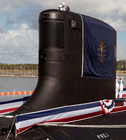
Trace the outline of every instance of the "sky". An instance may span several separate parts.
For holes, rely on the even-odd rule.
[[[62,4],[61,3],[61,2],[65,2],[67,6],[69,6],[71,11],[74,12],[79,13],[100,19],[114,27],[117,32],[117,60],[126,59],[126,0],[79,0],[75,1],[71,0],[64,1],[54,0],[20,0],[22,1],[16,0],[0,0],[0,63],[14,64],[25,63],[30,63],[37,64],[38,62],[38,45],[39,47],[38,41],[39,43],[38,36],[38,23],[39,13],[47,9],[58,9],[58,5]]]

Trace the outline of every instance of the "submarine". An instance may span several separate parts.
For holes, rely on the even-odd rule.
[[[85,15],[76,13],[69,11],[63,11],[55,9],[49,9],[41,12],[39,16],[39,76],[37,85],[33,93],[29,99],[15,111],[8,114],[0,115],[0,140],[79,140],[126,140],[126,103],[125,99],[115,99],[116,63],[116,30],[105,22]]]

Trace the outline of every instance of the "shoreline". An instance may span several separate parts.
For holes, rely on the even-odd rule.
[[[38,78],[38,76],[30,76],[18,75],[0,75],[0,77],[19,77],[24,78],[22,77],[27,78]]]
[[[116,71],[116,75],[126,75],[126,71],[118,71],[120,70]]]
[[[19,77],[24,78],[22,77],[27,78],[38,78],[38,76],[32,75],[33,76],[23,75],[0,75],[0,77]],[[116,71],[116,75],[126,75],[126,71]]]

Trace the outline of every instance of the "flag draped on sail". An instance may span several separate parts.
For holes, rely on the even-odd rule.
[[[101,79],[104,78],[108,79],[113,77],[113,56],[114,38],[114,30],[112,27],[105,23],[101,21],[91,18],[81,15],[82,19],[83,29],[82,28],[83,36],[83,40],[82,38],[83,43],[82,48],[82,77],[99,78]]]

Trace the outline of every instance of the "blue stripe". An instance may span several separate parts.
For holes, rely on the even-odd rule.
[[[20,115],[16,117],[15,122],[15,123],[31,119],[42,117],[56,114],[67,112],[74,111],[78,110],[91,108],[95,107],[100,106],[99,102],[94,102],[96,103],[86,104],[78,105],[74,106],[70,106],[59,108],[54,109],[50,110],[49,110],[38,112],[27,114]]]
[[[25,97],[18,99],[8,101],[0,102],[0,105],[12,103],[18,102],[23,101],[21,102],[28,100],[28,98],[31,96],[26,96],[28,97]]]
[[[116,103],[123,102],[125,102],[125,99],[114,99],[113,101]]]
[[[123,91],[126,91],[126,88],[123,88]]]

